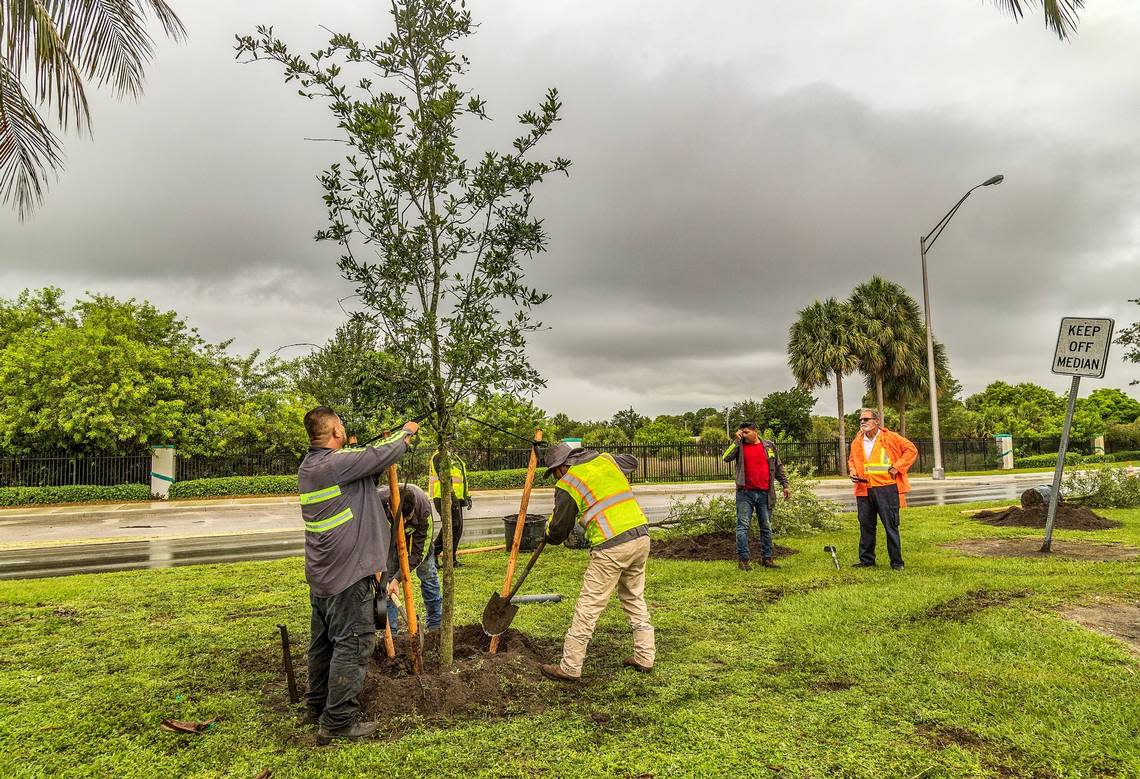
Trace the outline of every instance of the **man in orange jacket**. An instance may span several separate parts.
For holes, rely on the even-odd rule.
[[[888,552],[892,569],[901,571],[904,567],[899,530],[900,508],[906,506],[905,495],[911,490],[906,473],[917,457],[917,449],[911,441],[880,426],[880,418],[877,410],[863,408],[859,412],[860,433],[852,440],[848,464],[850,477],[854,483],[860,529],[859,560],[853,567],[874,567],[877,519],[884,524]]]

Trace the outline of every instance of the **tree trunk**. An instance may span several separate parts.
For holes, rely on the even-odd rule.
[[[838,462],[839,473],[843,474],[847,474],[847,450],[846,441],[844,399],[842,383],[843,378],[839,371],[836,371],[836,379],[837,401],[839,428],[839,449],[838,453],[839,457]]]
[[[907,404],[905,400],[901,400],[899,407],[899,435],[906,437],[906,412]]]
[[[880,424],[885,424],[884,402],[883,383],[882,373],[875,373],[876,394],[877,406],[879,416]]]
[[[438,418],[441,423],[437,429],[437,447],[440,454],[437,468],[441,497],[440,515],[443,553],[441,557],[442,567],[442,614],[439,643],[439,659],[441,670],[450,667],[453,661],[454,637],[454,573],[452,547],[454,537],[451,520],[452,494],[450,453],[447,446],[447,434],[445,428],[449,426],[450,416],[445,410],[440,410]],[[428,539],[426,543],[431,543],[432,539]]]

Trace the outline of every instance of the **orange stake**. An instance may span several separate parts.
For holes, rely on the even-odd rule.
[[[400,509],[400,501],[399,484],[396,464],[389,466],[388,472],[390,491],[390,504],[392,516],[396,518],[396,539],[409,634],[413,656],[413,671],[417,674],[422,673],[422,655],[417,634],[417,624],[406,541],[403,518]],[[425,554],[430,552],[425,549]]]
[[[537,454],[538,448],[535,444],[531,450],[525,482],[508,561],[507,571],[501,591],[501,597],[506,598],[510,592],[523,530],[525,523],[528,505],[537,467]],[[497,651],[500,635],[495,635],[491,640],[489,652],[494,655]],[[535,430],[535,442],[542,441],[542,430]]]
[[[387,657],[391,659],[395,657],[395,647],[390,624],[386,623],[384,633],[384,644]]]

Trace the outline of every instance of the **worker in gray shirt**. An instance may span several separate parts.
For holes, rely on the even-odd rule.
[[[403,518],[408,558],[409,570],[414,570],[419,580],[426,613],[423,618],[428,630],[434,630],[440,627],[442,616],[442,593],[433,551],[434,531],[432,504],[424,490],[413,484],[405,484],[399,488],[400,497],[399,512]],[[398,591],[401,573],[397,556],[397,545],[394,541],[390,546],[388,569],[391,573],[388,589],[388,617],[393,633],[397,632],[398,617],[397,602],[402,602],[402,594]],[[381,486],[379,493],[390,523],[391,531],[395,532],[396,525],[390,510],[390,486]]]
[[[368,662],[375,645],[376,611],[377,576],[383,578],[388,568],[389,525],[373,479],[403,455],[412,436],[418,431],[418,423],[408,422],[394,434],[366,447],[346,447],[347,436],[343,422],[331,408],[320,406],[306,413],[304,423],[311,445],[298,470],[300,499],[305,529],[305,576],[309,585],[312,610],[306,721],[318,723],[317,743],[326,744],[335,738],[358,739],[372,734],[377,728],[373,722],[354,722]]]

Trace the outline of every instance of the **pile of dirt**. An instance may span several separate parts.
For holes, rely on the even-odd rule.
[[[971,556],[1033,558],[1054,559],[1061,558],[1091,561],[1126,561],[1140,558],[1140,549],[1119,544],[1053,540],[1050,553],[1041,552],[1042,539],[1037,537],[1022,538],[990,538],[968,539],[940,545],[945,548],[955,549]]]
[[[990,525],[1007,527],[1012,526],[1039,528],[1043,529],[1046,525],[1048,510],[1047,504],[1040,503],[1027,507],[1011,507],[1006,509],[981,511],[974,514],[974,519]],[[1122,526],[1121,522],[1102,517],[1087,508],[1061,503],[1057,507],[1054,523],[1054,528],[1074,530],[1098,530],[1114,528]]]
[[[651,556],[664,559],[699,560],[705,561],[716,560],[730,560],[734,561],[738,559],[735,534],[721,532],[707,532],[703,534],[652,541]],[[759,539],[750,537],[750,559],[759,561],[762,556]],[[796,554],[797,550],[777,545],[773,545],[773,557],[784,557]]]
[[[916,619],[934,619],[958,622],[966,622],[971,616],[989,608],[1005,606],[1016,600],[1027,597],[1030,593],[1026,590],[1005,591],[984,589],[971,591],[934,606],[924,612]]]
[[[454,633],[454,663],[448,670],[440,672],[438,659],[439,631],[425,633],[424,673],[412,675],[410,643],[406,635],[397,636],[395,659],[386,657],[383,641],[379,641],[360,697],[365,718],[387,722],[389,735],[399,734],[399,717],[413,717],[420,722],[443,722],[460,719],[502,717],[514,714],[540,712],[559,699],[543,681],[538,666],[553,659],[560,649],[555,645],[538,641],[512,628],[501,636],[496,655],[488,654],[490,640],[478,625],[456,626]]]

